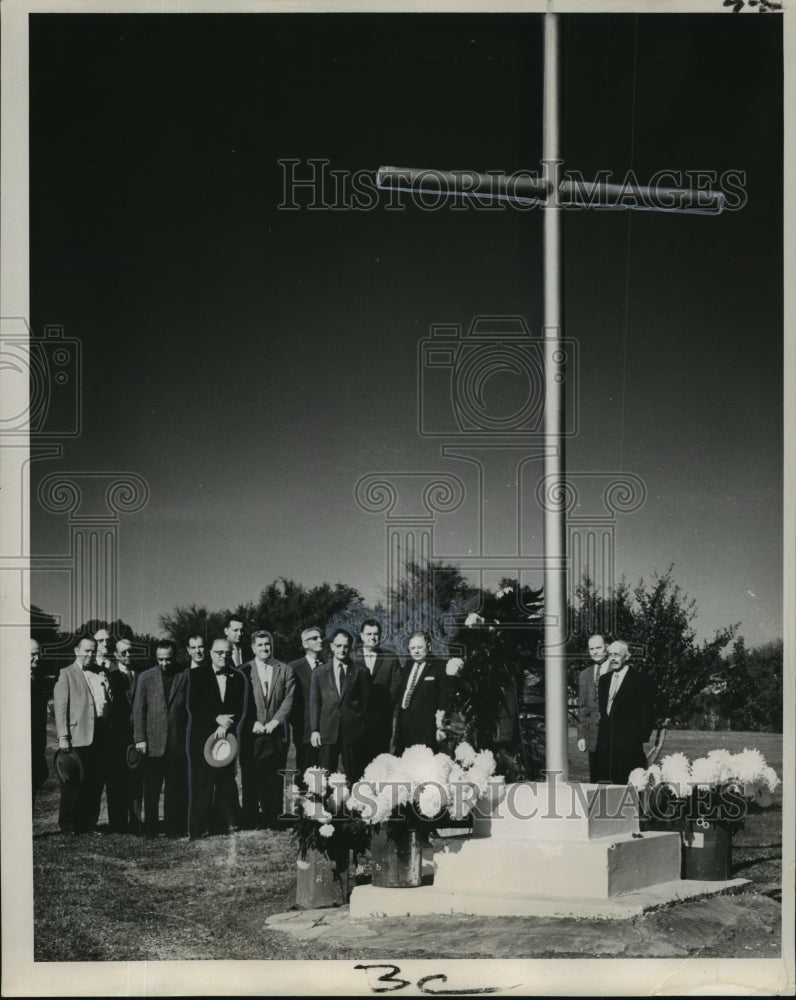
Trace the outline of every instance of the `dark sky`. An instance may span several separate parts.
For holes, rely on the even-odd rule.
[[[457,561],[478,550],[478,516],[488,519],[491,554],[502,555],[513,531],[513,477],[479,499],[474,465],[440,454],[457,436],[433,439],[418,435],[418,345],[433,324],[468,324],[476,316],[523,315],[535,336],[542,326],[542,211],[423,210],[405,197],[402,210],[308,210],[310,192],[296,193],[297,212],[283,209],[284,161],[329,160],[329,170],[374,172],[380,164],[504,171],[539,168],[541,149],[542,22],[540,15],[34,15],[31,19],[31,321],[34,332],[56,323],[83,345],[83,430],[58,461],[34,464],[33,479],[61,470],[135,471],[147,480],[152,494],[147,510],[122,520],[119,613],[137,629],[157,632],[157,615],[188,602],[224,608],[252,598],[279,574],[311,585],[342,580],[375,602],[385,581],[385,519],[358,509],[353,486],[366,473],[454,472],[467,487],[462,509],[436,519],[436,556]],[[658,170],[745,173],[744,208],[717,216],[571,211],[566,218],[566,335],[578,341],[579,432],[567,442],[571,473],[634,473],[646,484],[646,504],[617,521],[616,571],[633,581],[674,564],[674,577],[697,602],[700,635],[737,620],[751,645],[781,635],[782,345],[782,37],[779,17],[718,15],[577,15],[563,18],[565,160],[588,178],[603,169],[619,182],[631,166],[643,184]],[[522,554],[541,552],[541,517],[533,497],[542,464],[531,461],[522,476]],[[65,552],[68,537],[65,519],[34,510],[34,552]],[[34,600],[53,613],[69,612],[62,577],[41,573],[34,578]],[[519,388],[505,372],[486,388],[498,408]]]

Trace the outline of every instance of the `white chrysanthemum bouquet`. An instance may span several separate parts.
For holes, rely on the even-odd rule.
[[[309,849],[313,848],[328,856],[354,846],[351,819],[346,813],[344,807],[350,793],[345,775],[339,772],[330,774],[323,768],[308,768],[304,775],[305,792],[293,784],[291,791],[293,808],[292,813],[295,818],[294,836],[298,844],[300,857],[304,860]]]
[[[477,752],[467,743],[461,743],[456,749],[454,758],[421,745],[409,746],[400,757],[388,754],[379,755],[367,767],[361,780],[353,785],[346,803],[347,808],[369,826],[377,826],[391,820],[400,820],[427,833],[446,819],[463,820],[472,812],[478,800],[487,797],[494,802],[501,798],[504,790],[504,778],[495,776],[495,757],[488,749]]]

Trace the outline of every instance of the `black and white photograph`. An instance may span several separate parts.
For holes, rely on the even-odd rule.
[[[706,992],[794,995],[794,465],[793,192],[793,13],[787,1],[444,3],[3,0],[1,25],[0,404],[3,995],[610,995],[677,995]]]

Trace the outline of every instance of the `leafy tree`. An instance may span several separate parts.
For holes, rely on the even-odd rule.
[[[783,645],[781,639],[747,651],[742,637],[735,642],[731,653],[724,662],[724,668],[721,672],[722,689],[717,698],[720,713],[727,721],[729,728],[736,730],[767,731],[782,732],[783,682]]]
[[[412,619],[416,605],[422,602],[440,612],[464,609],[479,593],[479,589],[468,581],[457,565],[440,560],[431,560],[424,564],[414,560],[408,560],[405,566],[403,575],[398,584],[389,590],[388,595],[392,608],[406,609],[406,619]]]
[[[510,780],[538,777],[543,769],[543,736],[544,669],[538,653],[542,634],[542,591],[520,586],[517,580],[502,579],[498,592],[484,594],[480,600],[472,597],[470,610],[458,612],[453,616],[457,626],[450,645],[450,652],[461,656],[465,663],[456,679],[452,681],[452,706],[459,717],[458,734],[477,748],[488,748],[497,751],[499,770]]]
[[[655,693],[656,714],[659,722],[683,722],[690,717],[699,694],[722,665],[721,653],[737,633],[738,624],[717,630],[713,639],[698,642],[692,623],[697,615],[696,602],[688,597],[672,579],[673,566],[663,575],[655,574],[649,585],[642,580],[631,590],[624,580],[606,595],[599,594],[590,580],[586,577],[577,592],[577,604],[570,611],[571,651],[585,663],[585,642],[594,622],[613,623],[613,634],[606,635],[606,639],[621,638],[629,643],[634,664],[648,674]]]
[[[210,611],[204,606],[193,604],[186,607],[177,607],[170,613],[159,616],[159,625],[165,635],[169,637],[176,643],[180,660],[185,659],[188,639],[194,635],[202,635],[207,646],[216,638],[223,636],[228,611]]]

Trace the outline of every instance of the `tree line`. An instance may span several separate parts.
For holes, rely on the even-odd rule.
[[[601,593],[587,576],[582,580],[568,609],[570,638],[566,650],[573,705],[577,672],[587,663],[586,642],[592,632],[606,632],[630,642],[636,666],[649,674],[655,691],[659,725],[781,732],[782,724],[783,655],[781,639],[748,650],[736,623],[717,630],[713,639],[698,641],[694,626],[698,607],[674,581],[672,568],[632,587],[623,580],[608,593]],[[413,602],[417,601],[418,581],[427,581],[426,610],[435,623],[433,635],[437,653],[467,657],[479,669],[468,672],[472,682],[464,695],[482,712],[485,726],[499,726],[502,711],[501,689],[513,684],[524,707],[543,716],[544,670],[541,654],[543,593],[506,578],[497,594],[479,592],[454,564],[432,560],[426,566],[410,562],[400,585],[387,595],[389,606],[407,609],[394,634],[383,634],[384,644],[405,656],[405,637],[413,625]],[[274,635],[276,657],[286,662],[301,656],[300,630],[308,626],[343,625],[356,634],[365,618],[388,621],[386,604],[367,605],[357,589],[341,582],[308,587],[284,577],[270,582],[255,600],[232,608],[212,609],[194,604],[179,606],[159,617],[160,636],[136,633],[124,620],[84,622],[74,633],[61,632],[53,616],[34,606],[31,617],[31,634],[40,642],[51,673],[70,660],[75,638],[106,626],[114,637],[131,639],[139,666],[151,665],[158,637],[173,639],[183,657],[189,636],[200,634],[208,641],[223,634],[224,622],[231,615],[243,621],[248,633],[264,627]],[[476,614],[484,624],[465,625]]]

